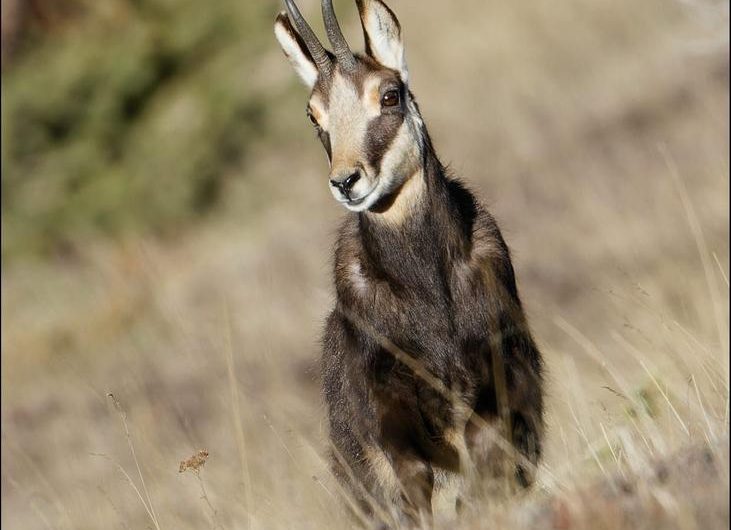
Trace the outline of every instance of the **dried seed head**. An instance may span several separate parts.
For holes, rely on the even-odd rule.
[[[189,458],[180,462],[179,473],[182,473],[189,470],[198,473],[202,468],[205,464],[209,454],[207,450],[203,449],[198,451],[198,452]]]

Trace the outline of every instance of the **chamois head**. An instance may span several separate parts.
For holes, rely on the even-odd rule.
[[[306,86],[312,90],[306,111],[327,153],[330,164],[329,185],[335,199],[350,210],[358,212],[378,208],[396,194],[420,170],[423,139],[423,123],[408,87],[408,72],[405,60],[401,27],[393,12],[380,0],[356,0],[364,33],[366,48],[365,54],[354,54],[345,39],[336,18],[331,0],[322,0],[322,11],[327,35],[333,51],[325,49],[301,14],[293,0],[285,0],[287,11],[279,14],[275,24],[275,34],[285,54]]]

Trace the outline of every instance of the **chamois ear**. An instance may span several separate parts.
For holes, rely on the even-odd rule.
[[[405,52],[400,23],[393,12],[380,0],[357,0],[366,46],[366,53],[382,65],[395,70],[399,72],[404,82],[408,80],[408,72],[405,57]]]
[[[286,13],[282,11],[277,17],[274,27],[275,35],[281,47],[298,75],[307,87],[313,89],[318,77],[318,71],[314,61],[304,42],[292,25]]]

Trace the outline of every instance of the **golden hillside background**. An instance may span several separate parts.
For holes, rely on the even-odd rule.
[[[327,434],[316,371],[320,328],[333,300],[330,261],[336,228],[344,213],[328,192],[326,158],[305,117],[306,94],[276,44],[271,27],[281,4],[262,0],[3,0],[2,193],[2,526],[11,529],[347,529],[324,458]],[[561,2],[390,0],[403,25],[413,88],[440,156],[494,213],[512,250],[519,288],[548,369],[548,447],[536,488],[512,499],[483,499],[469,507],[458,528],[559,528],[728,529],[729,85],[728,1],[709,0],[565,0]],[[353,48],[362,47],[355,6],[343,0],[335,5]],[[209,454],[202,470],[179,472],[180,462],[203,449]],[[317,1],[300,0],[301,8],[322,35]]]

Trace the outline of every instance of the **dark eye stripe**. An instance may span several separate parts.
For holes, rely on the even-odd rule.
[[[376,171],[380,171],[383,158],[391,145],[402,124],[404,119],[403,114],[399,113],[388,113],[377,117],[370,121],[367,128],[366,145],[365,149],[368,162]]]
[[[326,151],[329,160],[332,160],[332,153],[331,146],[330,137],[329,133],[322,130],[320,130],[318,134],[321,141]]]

